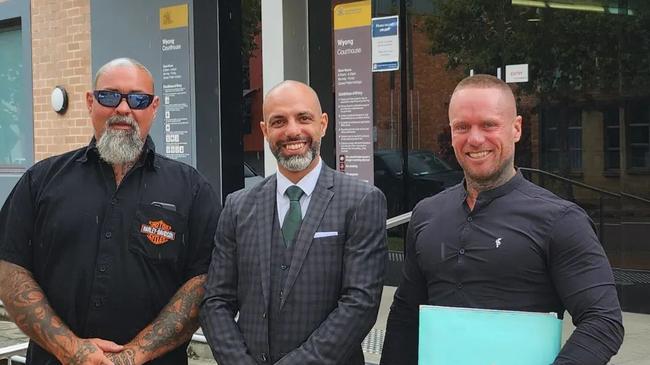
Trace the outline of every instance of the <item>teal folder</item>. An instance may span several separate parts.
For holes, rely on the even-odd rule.
[[[555,359],[561,347],[562,321],[558,319],[555,313],[540,313],[434,306],[422,305],[420,309],[419,332],[419,365],[550,365]]]

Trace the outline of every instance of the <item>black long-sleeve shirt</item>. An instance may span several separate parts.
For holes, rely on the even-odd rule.
[[[414,210],[408,230],[403,277],[395,296],[388,320],[381,365],[417,365],[418,333],[418,308],[419,304],[541,312],[557,312],[561,317],[565,309],[571,314],[576,328],[553,364],[604,364],[619,350],[624,332],[620,307],[610,266],[596,235],[593,224],[581,208],[524,179],[518,172],[509,182],[492,190],[480,193],[472,211],[466,203],[467,193],[462,183],[419,203]]]

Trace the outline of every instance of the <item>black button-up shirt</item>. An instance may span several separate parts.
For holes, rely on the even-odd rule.
[[[563,313],[565,308],[570,312],[577,328],[562,350],[555,364],[605,364],[620,346],[623,336],[621,313],[610,265],[596,236],[593,225],[583,210],[526,180],[518,172],[509,182],[492,190],[480,193],[472,211],[466,203],[467,193],[462,183],[419,203],[413,212],[407,235],[404,276],[396,293],[387,326],[387,334],[383,350],[382,364],[417,364],[418,304],[495,309]]]
[[[83,338],[97,337],[112,340],[120,344],[126,343],[155,318],[179,288],[190,278],[207,272],[219,211],[218,199],[206,180],[193,167],[156,154],[152,140],[148,137],[141,157],[117,187],[111,166],[99,158],[94,139],[88,147],[44,160],[36,164],[25,173],[9,196],[0,214],[0,259],[22,266],[33,273],[35,279],[44,291],[52,307],[74,333]],[[184,345],[151,363],[176,365],[187,363]],[[37,365],[54,358],[32,342],[27,356]]]

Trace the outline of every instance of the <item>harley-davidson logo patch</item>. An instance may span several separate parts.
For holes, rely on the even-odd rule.
[[[149,241],[155,245],[160,245],[164,244],[170,240],[175,240],[175,232],[173,231],[171,226],[166,223],[162,220],[156,221],[149,221],[149,224],[142,224],[140,231],[145,234]]]

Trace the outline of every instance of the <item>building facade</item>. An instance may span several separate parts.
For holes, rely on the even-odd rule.
[[[198,167],[224,196],[245,185],[241,167],[244,162],[260,175],[273,173],[275,164],[259,130],[262,97],[268,89],[285,78],[307,82],[320,94],[323,110],[330,115],[330,128],[322,143],[323,160],[332,167],[348,171],[355,163],[339,151],[346,121],[340,103],[338,72],[336,17],[342,14],[341,6],[368,6],[370,18],[399,16],[399,70],[367,73],[365,81],[370,86],[367,136],[368,144],[359,161],[370,162],[371,170],[362,175],[383,190],[389,202],[389,217],[408,212],[418,201],[462,180],[451,146],[446,107],[456,82],[473,72],[498,75],[512,85],[524,123],[522,140],[517,144],[516,163],[529,179],[582,206],[592,218],[618,279],[620,299],[626,310],[650,313],[646,299],[650,293],[650,70],[650,3],[642,0],[566,0],[548,1],[500,0],[389,0],[355,1],[250,0],[234,1],[186,0],[127,1],[75,0],[5,0],[0,2],[0,155],[0,202],[27,167],[44,158],[87,144],[92,133],[83,96],[92,86],[92,76],[99,66],[113,57],[126,56],[141,60],[153,70],[158,95],[169,98],[151,131],[159,151]],[[67,90],[67,111],[58,114],[51,106],[51,93],[57,85]],[[401,249],[403,229],[388,232],[392,250]]]

